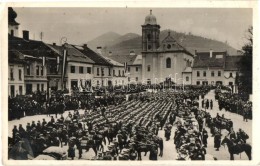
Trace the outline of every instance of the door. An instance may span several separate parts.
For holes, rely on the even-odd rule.
[[[15,97],[15,87],[16,86],[12,85],[10,86],[11,96],[11,97]]]
[[[32,92],[32,84],[26,84],[26,94],[31,94]]]
[[[71,89],[77,89],[78,87],[78,81],[76,80],[71,80]]]

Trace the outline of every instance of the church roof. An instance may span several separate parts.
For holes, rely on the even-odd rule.
[[[212,57],[210,57],[210,52],[197,52],[195,57],[194,60],[193,68],[209,68],[211,67],[224,68],[225,64],[225,61],[227,54],[226,50],[225,52],[212,52]]]
[[[144,25],[149,25],[147,24],[152,25],[157,25],[156,17],[152,14],[152,10],[150,10],[150,14],[145,17],[145,21]]]
[[[184,52],[192,56],[194,56],[193,54],[189,52],[186,48],[181,45],[171,36],[170,31],[168,32],[168,36],[166,36],[166,38],[162,40],[161,46],[158,49],[158,51],[169,52]]]

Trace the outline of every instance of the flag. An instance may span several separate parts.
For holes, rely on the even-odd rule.
[[[125,73],[127,70],[127,66],[128,68],[127,63],[128,62],[124,62],[124,67]]]
[[[64,78],[66,73],[64,72],[66,72],[66,68],[67,56],[67,51],[65,48],[63,54],[62,67],[62,74],[61,72],[62,76],[61,80],[62,78],[61,82],[62,80],[62,87],[63,89]]]
[[[42,66],[45,66],[46,58],[44,55],[42,58]]]
[[[59,70],[60,58],[58,55],[56,59],[57,59],[57,73]]]

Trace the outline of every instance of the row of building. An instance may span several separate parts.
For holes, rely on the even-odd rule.
[[[226,51],[220,52],[215,52],[211,50],[208,52],[197,52],[191,53],[177,42],[170,34],[161,42],[159,42],[160,26],[157,24],[155,16],[152,15],[152,11],[146,16],[144,25],[142,25],[142,44],[143,50],[142,54],[138,55],[131,51],[128,55],[114,55],[106,56],[102,55],[101,47],[98,47],[96,51],[91,50],[86,44],[81,46],[65,43],[61,45],[45,43],[41,41],[30,40],[29,31],[23,31],[23,38],[18,37],[19,24],[14,20],[17,16],[16,12],[10,7],[9,12],[8,26],[9,30],[8,39],[9,75],[8,79],[10,96],[29,94],[38,91],[43,91],[67,89],[70,93],[72,89],[89,90],[93,87],[102,86],[126,85],[132,83],[157,84],[171,82],[175,84],[196,85],[223,84],[234,88],[236,76],[238,73],[238,67],[237,63],[242,56],[230,56]]]

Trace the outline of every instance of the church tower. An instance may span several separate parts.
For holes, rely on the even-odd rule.
[[[16,37],[18,36],[19,24],[20,23],[17,23],[15,19],[16,19],[17,15],[17,13],[12,9],[14,8],[10,7],[8,9],[8,33],[12,36],[16,36]]]
[[[159,47],[159,41],[160,29],[160,25],[157,24],[156,17],[152,14],[152,10],[150,10],[150,14],[149,15],[145,17],[145,22],[143,26],[142,24],[142,51],[146,52],[147,51],[156,51]]]

